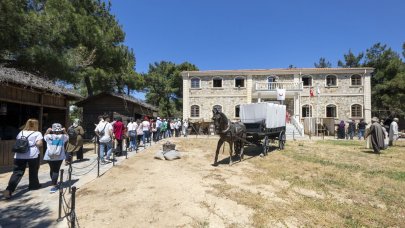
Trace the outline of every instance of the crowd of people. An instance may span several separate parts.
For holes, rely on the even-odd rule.
[[[128,152],[136,151],[139,146],[143,147],[152,141],[156,142],[162,139],[172,137],[178,137],[182,136],[187,137],[188,121],[175,118],[169,119],[157,117],[158,118],[150,118],[147,116],[135,120],[135,118],[128,118],[124,124],[122,117],[118,116],[113,119],[113,121],[110,121],[110,115],[98,116],[99,121],[94,130],[97,137],[97,140],[100,146],[100,158],[102,163],[105,164],[111,162],[112,160],[111,156],[113,152],[117,156],[121,156],[124,150]]]
[[[60,123],[54,123],[51,127],[47,129],[44,135],[39,131],[39,123],[37,119],[28,119],[23,128],[18,134],[16,138],[16,142],[13,147],[14,155],[14,161],[13,172],[9,180],[7,188],[3,192],[3,196],[7,199],[11,198],[12,195],[24,174],[27,166],[29,170],[29,181],[28,190],[36,190],[41,188],[42,186],[39,181],[38,174],[40,166],[40,154],[41,148],[45,146],[46,148],[43,160],[47,162],[50,169],[49,173],[51,185],[50,192],[51,193],[58,191],[58,187],[57,183],[60,169],[63,161],[70,162],[72,153],[76,151],[78,160],[83,159],[83,136],[84,132],[83,128],[79,125],[79,121],[75,120],[71,127],[67,129],[63,127]]]
[[[354,120],[352,120],[346,123],[342,119],[338,126],[337,133],[338,139],[349,139],[353,140],[357,130],[357,136],[359,140],[364,139],[364,140],[370,136],[371,144],[375,153],[380,153],[380,150],[386,149],[389,146],[394,146],[395,142],[399,137],[398,123],[399,119],[394,117],[392,121],[389,126],[389,127],[385,125],[383,120],[379,121],[378,117],[373,117],[371,120],[371,124],[369,127],[363,119],[356,124]]]

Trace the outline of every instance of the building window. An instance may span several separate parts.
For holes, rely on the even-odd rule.
[[[222,112],[222,106],[218,105],[214,105],[213,108],[214,109],[216,109],[220,112]]]
[[[200,116],[200,112],[199,107],[198,105],[192,105],[191,108],[191,115],[189,116],[194,117],[198,117]]]
[[[235,117],[239,118],[240,116],[240,105],[236,105],[235,108]]]
[[[337,86],[337,77],[334,75],[330,75],[326,76],[326,86]]]
[[[310,76],[303,76],[302,78],[303,86],[308,87],[312,86],[312,77]]]
[[[274,82],[276,82],[276,78],[275,76],[271,76],[269,77],[268,78],[268,90],[275,90],[276,88]]]
[[[220,78],[214,78],[213,81],[213,87],[216,88],[221,88],[222,86],[222,79]]]
[[[362,117],[362,106],[358,104],[355,104],[351,106],[351,117]]]
[[[240,88],[246,87],[245,86],[245,79],[243,78],[236,78],[235,81],[235,87]]]
[[[352,75],[351,78],[351,85],[354,86],[360,86],[362,85],[361,76],[359,75]]]
[[[198,78],[192,78],[191,81],[191,88],[200,88],[200,79]]]
[[[302,108],[302,117],[312,117],[312,107],[309,105],[303,105]]]
[[[330,104],[326,106],[326,117],[337,117],[337,109],[335,105],[331,104]]]

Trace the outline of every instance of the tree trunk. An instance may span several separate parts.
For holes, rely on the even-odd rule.
[[[92,96],[94,92],[93,89],[90,78],[87,74],[84,78],[84,80],[87,90],[88,96]]]

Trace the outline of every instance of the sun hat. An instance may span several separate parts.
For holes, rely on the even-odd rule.
[[[52,125],[52,131],[55,132],[62,132],[62,125],[59,123],[55,123],[53,124]]]

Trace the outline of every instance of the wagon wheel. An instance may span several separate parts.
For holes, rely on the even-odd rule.
[[[269,145],[269,139],[267,135],[266,135],[264,139],[263,138],[263,143],[262,148],[263,146],[263,150],[262,154],[265,156],[267,156]]]
[[[281,131],[279,135],[279,150],[283,150],[285,147],[286,140],[286,136],[284,131]]]

